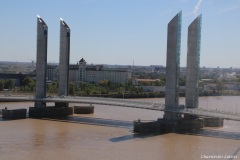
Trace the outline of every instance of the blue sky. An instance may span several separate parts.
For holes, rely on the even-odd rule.
[[[202,14],[202,30],[201,49],[200,66],[213,67],[240,67],[240,0],[50,0],[1,0],[0,11],[1,26],[0,35],[0,61],[29,61],[36,60],[36,45],[37,15],[41,16],[47,24],[49,29],[48,44],[48,62],[59,62],[59,39],[60,17],[64,19],[71,29],[71,44],[70,63],[75,63],[83,57],[88,63],[99,64],[115,64],[132,65],[134,60],[134,65],[166,65],[167,25],[172,18],[180,11],[182,11],[181,59],[180,66],[186,66],[187,42],[187,29],[190,23],[200,14]]]

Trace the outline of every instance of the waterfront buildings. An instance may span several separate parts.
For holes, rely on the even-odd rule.
[[[110,68],[103,65],[88,65],[86,61],[83,58],[76,64],[69,65],[69,81],[78,82],[87,82],[96,83],[102,80],[108,80],[114,83],[127,83],[128,81],[131,77],[131,70],[128,68],[122,68],[118,67],[113,68],[113,67]],[[50,81],[57,80],[59,69],[57,65],[48,65],[47,70],[47,75],[49,76],[46,78]]]

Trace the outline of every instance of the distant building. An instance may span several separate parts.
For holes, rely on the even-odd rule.
[[[158,71],[163,70],[161,69],[166,69],[161,65],[150,65],[151,70],[155,72]]]
[[[47,65],[47,69],[46,78],[48,81],[57,81],[58,79],[58,65]]]
[[[106,67],[103,65],[88,65],[84,59],[82,58],[77,64],[69,66],[69,81],[78,82],[89,82],[96,83],[102,80],[108,80],[114,83],[127,83],[128,81],[131,77],[131,72],[129,68],[112,68]],[[47,79],[53,81],[58,79],[58,66],[56,65],[48,65],[47,70]]]
[[[233,73],[228,73],[220,74],[220,75],[218,79],[218,80],[222,81],[227,80],[237,80],[236,73],[237,72],[231,72]]]

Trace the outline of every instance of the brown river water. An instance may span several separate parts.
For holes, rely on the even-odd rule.
[[[171,133],[159,135],[151,135],[141,136],[133,133],[132,121],[137,119],[148,120],[156,120],[163,116],[163,112],[139,109],[128,108],[112,106],[95,105],[95,113],[90,115],[73,115],[68,118],[58,119],[30,119],[12,120],[8,121],[0,119],[0,160],[176,160],[221,159],[240,159],[240,122],[224,120],[224,127],[218,128],[205,128],[204,130],[194,133],[179,134],[175,133]],[[240,97],[230,96],[227,97],[221,96],[219,97],[200,97],[200,107],[208,109],[216,109],[240,113]],[[10,108],[27,108],[34,105],[30,102],[2,103],[0,105],[0,110],[6,107]],[[145,100],[164,103],[164,98],[156,98],[152,99],[138,99]],[[184,98],[180,98],[180,103],[184,105]]]

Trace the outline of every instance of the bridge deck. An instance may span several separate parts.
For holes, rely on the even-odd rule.
[[[25,101],[30,101],[35,102],[33,101],[54,102],[63,102],[74,103],[95,104],[104,105],[119,106],[124,107],[135,108],[153,110],[161,111],[172,112],[183,114],[187,114],[194,115],[212,117],[217,117],[236,121],[240,121],[240,114],[235,113],[231,113],[223,111],[209,110],[199,108],[193,109],[189,109],[183,108],[171,110],[165,108],[165,105],[161,103],[152,102],[148,101],[136,100],[121,99],[111,98],[91,97],[69,97],[71,96],[63,97],[50,97],[41,99],[37,99],[33,97],[23,97],[17,96],[19,97],[10,96],[6,97],[0,96],[0,101],[7,101],[11,102],[18,101],[16,102]]]

